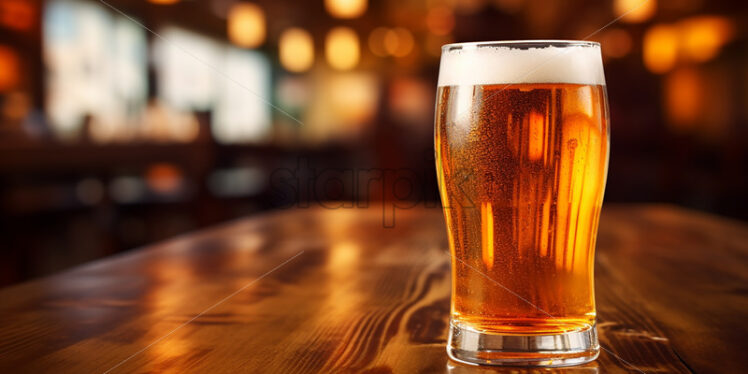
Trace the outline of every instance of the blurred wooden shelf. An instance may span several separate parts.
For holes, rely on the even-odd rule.
[[[473,368],[448,361],[445,350],[450,287],[449,260],[441,209],[416,208],[396,211],[395,228],[382,228],[381,206],[368,209],[293,209],[245,219],[124,254],[107,258],[60,274],[0,290],[0,372],[225,372],[310,373],[314,372],[427,373],[538,373],[538,370]],[[653,205],[627,206],[605,206],[598,241],[596,285],[601,343],[605,349],[596,362],[580,367],[546,371],[577,373],[692,373],[748,373],[743,351],[748,335],[745,320],[748,310],[745,292],[748,281],[748,228],[745,224],[669,206]]]
[[[252,156],[262,161],[272,161],[284,156],[294,159],[301,157],[334,159],[351,150],[338,144],[318,149],[306,147],[285,147],[268,144],[220,144],[208,141],[185,143],[119,143],[107,144],[40,142],[25,141],[16,143],[0,142],[0,173],[30,173],[35,172],[68,173],[78,171],[96,170],[109,171],[117,167],[139,166],[159,162],[168,162],[187,165],[191,169],[212,167],[216,157],[237,158]]]
[[[44,143],[22,143],[17,145],[9,144],[0,144],[0,172],[22,172],[26,173],[35,172],[69,173],[81,170],[110,170],[114,167],[122,167],[157,162],[170,162],[199,165],[203,165],[205,154],[210,152],[211,145],[204,143],[177,144],[173,143],[155,144],[151,143],[135,144],[113,144],[109,145]]]

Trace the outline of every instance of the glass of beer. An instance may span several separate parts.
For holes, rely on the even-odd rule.
[[[443,47],[440,65],[435,124],[435,148],[439,185],[451,253],[452,287],[450,328],[447,350],[453,360],[474,364],[536,366],[568,366],[593,361],[599,354],[593,281],[594,251],[607,173],[609,143],[607,98],[599,43],[583,41],[509,41],[449,44]]]

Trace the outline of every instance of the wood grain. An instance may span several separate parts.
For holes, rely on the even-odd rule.
[[[382,228],[382,208],[329,210],[320,208],[288,210],[238,221],[80,267],[67,272],[0,291],[0,373],[148,372],[387,373],[742,373],[748,370],[740,356],[746,344],[748,256],[748,228],[743,224],[668,206],[605,206],[600,230],[596,273],[600,339],[606,350],[594,364],[564,369],[477,368],[448,361],[444,348],[449,307],[449,260],[441,211],[436,208],[398,209],[394,228]]]

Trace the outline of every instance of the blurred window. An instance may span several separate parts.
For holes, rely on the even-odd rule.
[[[158,31],[162,38],[155,38],[153,46],[157,79],[158,96],[168,105],[174,109],[187,111],[194,110],[204,111],[209,109],[215,104],[217,93],[217,82],[220,78],[216,72],[219,68],[221,49],[221,44],[207,37],[177,27],[167,27]]]
[[[240,49],[195,33],[175,27],[167,27],[159,33],[164,37],[154,40],[154,51],[158,83],[159,97],[169,106],[179,111],[212,111],[212,132],[218,142],[226,143],[257,142],[263,140],[268,134],[271,123],[271,107],[267,101],[271,96],[270,64],[266,57],[258,52]]]
[[[63,136],[76,136],[87,119],[109,128],[98,133],[116,134],[127,131],[121,128],[136,124],[146,104],[147,92],[146,32],[130,20],[112,14],[97,3],[69,0],[51,0],[45,7],[43,19],[43,51],[46,70],[46,85],[47,107],[49,118],[56,132]]]
[[[268,101],[271,97],[270,63],[265,56],[257,52],[231,47],[226,47],[223,64],[221,66],[223,75],[218,77],[218,100],[213,112],[212,120],[213,126],[213,135],[218,142],[225,143],[260,142],[268,137],[271,125],[271,107]]]

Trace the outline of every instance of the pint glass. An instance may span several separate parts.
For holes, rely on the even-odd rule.
[[[436,106],[435,147],[439,184],[451,253],[452,285],[450,330],[447,351],[452,359],[475,364],[547,366],[566,366],[595,360],[599,352],[595,321],[596,316],[593,283],[594,251],[607,171],[609,143],[606,89],[599,44],[585,41],[511,41],[450,44],[442,48]]]

